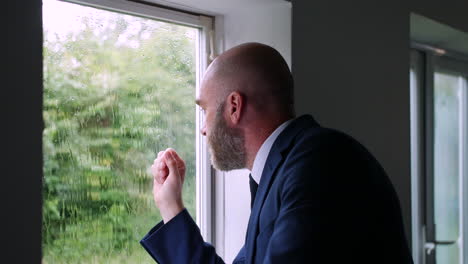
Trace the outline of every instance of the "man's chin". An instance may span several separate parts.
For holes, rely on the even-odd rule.
[[[217,170],[225,172],[227,172],[238,169],[242,169],[240,168],[233,168],[230,166],[222,166],[222,164],[219,164],[215,159],[214,161],[212,157],[211,162],[212,166]]]
[[[211,163],[213,167],[217,170],[225,172],[226,172],[233,170],[222,166],[218,166],[220,165],[216,162],[217,161],[211,160]]]
[[[237,166],[240,164],[235,165],[227,162],[224,164],[219,162],[219,160],[215,158],[216,157],[212,154],[214,153],[212,149],[210,148],[209,147],[210,156],[210,160],[212,165],[215,169],[220,171],[227,172],[234,170],[246,168],[244,167]]]

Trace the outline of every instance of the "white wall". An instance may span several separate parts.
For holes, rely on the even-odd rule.
[[[216,16],[215,21],[218,53],[239,44],[247,42],[260,42],[276,48],[283,56],[290,66],[291,64],[291,4],[283,0],[173,0],[168,2],[164,1],[153,1],[159,3],[192,10],[202,13]],[[220,187],[217,205],[225,210],[218,210],[217,215],[224,219],[224,223],[217,223],[218,238],[215,242],[217,252],[222,256],[226,263],[231,263],[244,243],[248,220],[250,213],[250,195],[248,183],[248,170],[239,170],[224,174],[220,174],[216,177],[224,177],[218,180]],[[223,242],[218,235],[225,237]]]

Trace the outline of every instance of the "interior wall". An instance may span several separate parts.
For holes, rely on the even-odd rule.
[[[3,66],[0,110],[2,118],[1,125],[1,171],[2,181],[0,189],[2,206],[1,222],[2,230],[2,263],[40,263],[41,257],[41,223],[42,201],[41,189],[42,179],[42,45],[41,0],[31,0],[26,4],[20,1],[7,1],[6,19],[7,35],[4,39],[8,43],[3,56],[7,60],[2,62]]]
[[[339,129],[350,134],[364,144],[377,158],[386,170],[396,189],[400,199],[408,240],[411,240],[411,194],[410,157],[410,108],[409,71],[409,12],[416,12],[465,31],[468,29],[468,20],[466,14],[468,2],[451,0],[442,2],[417,0],[407,1],[351,1],[317,0],[315,1],[293,1],[292,68],[296,83],[295,96],[298,113],[309,113],[315,116],[322,125]],[[349,177],[359,177],[359,175],[349,175]]]
[[[443,24],[456,28],[461,31],[468,32],[468,1],[462,0],[447,0],[443,1],[427,0],[413,0],[408,3],[411,12],[415,12],[432,19],[438,21]]]

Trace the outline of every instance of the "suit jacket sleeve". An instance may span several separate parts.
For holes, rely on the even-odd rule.
[[[163,222],[158,223],[140,242],[149,254],[160,264],[181,263],[181,264],[192,263],[206,263],[215,264],[224,263],[222,259],[216,254],[214,247],[204,241],[201,235],[198,227],[191,217],[186,209],[184,210],[164,225]]]

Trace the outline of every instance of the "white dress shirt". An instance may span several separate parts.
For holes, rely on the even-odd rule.
[[[267,158],[272,147],[272,146],[281,132],[288,126],[293,119],[289,119],[291,120],[286,121],[282,124],[265,140],[260,148],[257,153],[252,167],[251,174],[256,183],[259,184],[265,165]]]

